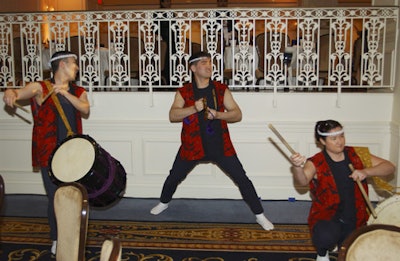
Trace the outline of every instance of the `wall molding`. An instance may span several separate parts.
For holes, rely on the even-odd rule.
[[[156,95],[155,106],[145,108],[143,98],[138,94],[114,94],[109,96],[103,94],[95,94],[91,117],[84,121],[84,132],[90,135],[108,152],[122,163],[128,174],[126,197],[134,197],[155,198],[159,197],[163,182],[168,174],[180,143],[180,124],[170,123],[167,118],[168,107],[172,100],[173,93]],[[270,122],[278,129],[292,147],[310,157],[319,150],[314,141],[313,135],[314,119],[321,119],[318,111],[309,110],[307,117],[301,118],[301,111],[293,113],[293,105],[302,103],[304,99],[310,99],[307,104],[319,104],[310,98],[297,98],[297,103],[282,103],[278,109],[264,108],[270,106],[261,103],[253,94],[234,93],[244,113],[244,118],[242,122],[229,125],[232,139],[241,161],[254,184],[261,199],[286,199],[290,197],[305,200],[310,200],[307,188],[296,186],[293,182],[287,157],[289,153],[267,126]],[[0,171],[6,182],[6,193],[44,194],[40,173],[33,173],[30,163],[31,126],[1,111],[0,116],[0,147],[3,148],[0,153]],[[399,125],[383,118],[377,119],[373,117],[368,122],[361,117],[355,119],[352,114],[336,108],[340,113],[340,120],[345,126],[347,140],[349,145],[368,146],[372,153],[397,161],[399,155],[398,147],[391,142],[399,140]],[[174,198],[240,198],[238,188],[213,164],[199,165],[178,188]],[[382,101],[375,97],[376,104],[388,102],[381,96]],[[376,201],[381,197],[371,192],[371,198]],[[103,103],[112,104],[105,113]],[[267,114],[260,118],[260,114],[270,110]],[[257,108],[253,107],[255,103],[261,105]],[[114,119],[110,119],[108,115],[115,115]],[[345,98],[344,108],[348,106]],[[277,145],[272,144],[271,139],[275,141]],[[131,100],[127,104],[124,99]],[[129,106],[122,110],[121,106]],[[270,99],[267,96],[260,99]],[[269,118],[269,114],[276,116]],[[277,119],[279,115],[283,120]]]

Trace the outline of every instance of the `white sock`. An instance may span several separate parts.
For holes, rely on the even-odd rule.
[[[53,255],[57,255],[56,254],[57,241],[53,241],[52,243],[51,252]]]
[[[321,256],[317,255],[316,261],[330,261],[329,256],[329,251],[327,251],[325,256]]]
[[[161,203],[158,203],[155,207],[151,209],[150,213],[154,215],[158,215],[159,214],[168,208],[168,203],[164,203],[160,202]]]
[[[264,230],[269,230],[267,231],[274,229],[274,225],[267,219],[263,213],[256,215],[256,219],[257,223],[261,225],[262,226]]]

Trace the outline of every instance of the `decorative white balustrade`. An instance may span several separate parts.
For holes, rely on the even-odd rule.
[[[48,60],[55,51],[72,50],[78,54],[80,67],[79,78],[80,84],[92,90],[126,90],[137,89],[145,91],[169,90],[191,80],[188,64],[188,59],[192,53],[202,50],[210,52],[213,62],[213,80],[227,82],[232,89],[240,90],[244,87],[279,90],[284,88],[296,90],[310,89],[327,90],[336,90],[360,88],[381,88],[390,89],[394,87],[397,38],[398,8],[394,7],[357,8],[334,8],[240,9],[113,11],[95,12],[57,12],[0,14],[0,86],[22,86],[28,82],[40,80],[50,76]]]

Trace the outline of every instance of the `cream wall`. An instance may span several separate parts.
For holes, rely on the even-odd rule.
[[[241,123],[230,124],[231,136],[241,161],[262,199],[286,199],[291,196],[300,199],[309,199],[308,191],[301,187],[295,187],[287,158],[288,151],[267,127],[270,122],[278,129],[292,147],[309,157],[319,150],[314,143],[313,132],[314,125],[317,120],[332,118],[339,120],[345,127],[348,144],[370,147],[371,152],[389,159],[397,150],[391,151],[391,142],[394,136],[391,120],[393,95],[388,93],[343,93],[337,106],[337,93],[283,93],[278,92],[276,96],[271,92],[234,92],[234,96],[243,110],[243,119]],[[168,173],[179,146],[180,124],[168,122],[168,111],[175,93],[169,92],[154,93],[154,100],[148,93],[138,92],[101,92],[91,95],[92,106],[90,118],[84,121],[84,132],[94,138],[98,144],[123,164],[128,176],[126,197],[158,197],[163,183]],[[6,193],[44,193],[40,175],[32,172],[30,157],[31,126],[16,116],[10,115],[4,110],[0,110],[0,171],[6,182]],[[241,198],[240,194],[234,185],[218,168],[211,164],[197,166],[179,188],[175,197],[206,198]],[[372,191],[371,198],[376,200],[381,197]],[[27,116],[24,112],[17,110],[20,115]],[[61,164],[73,164],[68,161]]]

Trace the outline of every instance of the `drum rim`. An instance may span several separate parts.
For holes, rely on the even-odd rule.
[[[378,210],[385,208],[388,206],[389,206],[397,202],[398,201],[400,201],[400,195],[396,195],[398,194],[394,195],[390,197],[389,197],[382,201],[378,203],[375,209]]]
[[[399,194],[395,194],[378,203],[375,209],[375,211],[377,214],[377,218],[371,215],[370,216],[367,222],[368,225],[373,224],[381,224],[381,220],[383,219],[379,219],[379,214],[386,209],[394,204],[396,204],[400,202],[400,196]]]

